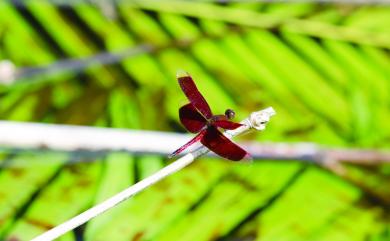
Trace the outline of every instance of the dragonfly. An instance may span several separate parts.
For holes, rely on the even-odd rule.
[[[229,160],[238,161],[244,159],[251,159],[249,154],[247,152],[224,135],[220,130],[233,130],[243,125],[242,124],[231,121],[235,117],[235,112],[228,108],[223,115],[213,115],[208,103],[199,91],[190,75],[186,72],[180,71],[177,75],[177,79],[182,90],[190,102],[179,109],[179,115],[180,121],[185,128],[187,130],[192,133],[197,133],[197,135],[188,142],[169,155],[169,159],[179,154],[192,145],[199,142],[218,155]]]

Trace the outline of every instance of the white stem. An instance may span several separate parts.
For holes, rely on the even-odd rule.
[[[30,149],[39,149],[41,148],[64,151],[76,151],[80,150],[99,151],[106,150],[115,151],[119,151],[123,150],[132,152],[151,153],[169,153],[173,146],[178,146],[182,143],[188,141],[189,136],[181,134],[152,131],[135,130],[112,128],[92,127],[69,125],[16,122],[12,121],[0,121],[0,146]]]
[[[189,153],[176,161],[165,167],[160,170],[152,175],[142,180],[117,194],[112,197],[93,207],[57,226],[37,237],[31,241],[46,241],[53,240],[64,234],[69,231],[74,229],[106,211],[110,209],[141,191],[152,185],[165,177],[170,175],[180,170],[191,163],[195,160],[194,155]]]
[[[95,217],[110,209],[145,189],[164,178],[180,170],[190,164],[198,157],[208,152],[208,148],[202,146],[191,153],[189,153],[150,176],[142,180],[119,193],[97,205],[46,232],[31,240],[34,241],[46,241],[53,240],[73,229],[85,223]],[[265,129],[259,127],[260,123],[265,126],[265,124],[274,113],[273,109],[268,108],[263,111],[252,113],[250,117],[242,122],[245,125],[233,131],[226,132],[225,135],[232,137],[247,131],[252,128],[261,129]],[[254,118],[255,113],[257,113],[258,117]]]

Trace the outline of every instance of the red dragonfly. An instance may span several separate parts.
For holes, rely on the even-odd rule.
[[[191,145],[199,141],[209,149],[220,156],[234,161],[238,161],[244,158],[250,158],[250,155],[244,150],[221,133],[220,129],[233,130],[243,125],[229,120],[234,118],[235,114],[233,110],[227,109],[224,115],[213,115],[208,104],[197,88],[191,76],[186,73],[179,72],[177,77],[180,87],[190,102],[179,109],[179,113],[180,121],[189,132],[194,133],[199,133],[187,143],[168,156],[170,158],[180,153]]]

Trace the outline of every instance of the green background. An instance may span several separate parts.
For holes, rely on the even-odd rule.
[[[161,1],[125,2],[115,5],[108,3],[59,6],[47,1],[28,1],[18,6],[2,1],[0,5],[0,59],[9,59],[18,67],[44,66],[62,59],[88,57],[104,51],[116,53],[145,44],[153,47],[113,65],[94,65],[82,71],[65,70],[21,79],[13,85],[0,87],[0,118],[6,120],[69,124],[151,130],[185,132],[178,119],[178,108],[187,102],[175,79],[176,70],[183,69],[191,74],[215,113],[223,113],[226,108],[235,109],[239,121],[253,111],[273,105],[277,112],[265,131],[245,136],[247,140],[285,142],[313,142],[329,146],[343,147],[388,148],[390,133],[389,91],[390,83],[390,8],[386,6],[371,6],[347,4],[328,4],[236,3],[218,4],[190,1]],[[348,166],[342,177],[317,166],[300,162],[280,162],[276,160],[259,160],[250,165],[202,157],[192,165],[63,237],[59,240],[102,240],[181,240],[186,241],[283,240],[390,240],[389,212],[390,204],[390,169],[388,165],[364,167]],[[70,153],[22,150],[1,152],[0,187],[0,240],[28,240],[64,221],[156,171],[169,162],[165,156],[139,155],[117,152],[98,157],[95,162],[86,162]],[[11,167],[19,161],[29,164],[22,167]]]

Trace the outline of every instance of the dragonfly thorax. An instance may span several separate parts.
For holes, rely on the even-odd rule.
[[[233,110],[229,109],[227,109],[224,115],[213,115],[209,120],[208,118],[206,126],[210,126],[214,124],[214,122],[224,120],[230,120],[234,118],[235,114],[235,112]]]

